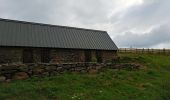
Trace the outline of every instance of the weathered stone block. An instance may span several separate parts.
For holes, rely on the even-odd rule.
[[[57,67],[55,66],[47,66],[44,68],[48,71],[53,71],[57,70]]]
[[[27,65],[21,65],[17,68],[19,68],[19,71],[24,72],[28,72],[29,69]]]
[[[98,70],[92,69],[91,69],[87,72],[90,74],[94,74],[98,73]]]
[[[39,75],[45,72],[45,71],[46,70],[41,67],[37,67],[32,70],[34,76],[35,75]]]
[[[2,70],[0,71],[0,75],[11,74],[15,73],[16,71],[17,73],[17,70],[13,70],[9,69],[10,70]]]
[[[86,70],[86,68],[84,67],[77,67],[76,66],[75,71],[81,72],[79,71]]]
[[[50,71],[49,76],[59,75],[57,74],[61,73],[63,72],[58,72],[54,71],[52,72],[51,73]]]
[[[41,74],[44,76],[49,76],[49,72],[45,72]]]
[[[1,64],[0,70],[18,70],[19,69],[17,65],[13,65],[3,64],[2,66]]]
[[[15,73],[12,79],[19,80],[27,79],[29,77],[27,73],[25,72],[17,72],[19,73]]]
[[[63,72],[64,70],[64,68],[62,67],[57,67],[57,71],[60,72],[60,71]]]

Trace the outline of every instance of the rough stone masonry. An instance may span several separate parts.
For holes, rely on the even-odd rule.
[[[137,69],[142,65],[136,64],[127,63],[125,64],[120,64],[106,63],[108,64],[100,63],[71,63],[55,64],[43,63],[45,64],[40,63],[38,64],[1,64],[0,67],[0,82],[7,82],[12,80],[21,79],[25,79],[34,76],[38,77],[51,76],[59,74],[61,74],[67,71],[71,72],[86,73],[96,73],[100,71],[100,70],[104,68],[117,69],[127,69],[134,70],[132,69]]]

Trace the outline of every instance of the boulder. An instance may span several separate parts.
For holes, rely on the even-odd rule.
[[[1,75],[12,74],[16,72],[17,72],[17,70],[9,69],[7,70],[1,70],[0,73]]]
[[[85,67],[77,67],[76,66],[75,71],[82,72],[80,71],[85,70]]]
[[[63,72],[64,70],[64,68],[62,67],[57,67],[57,71],[59,72]]]
[[[20,65],[19,67],[19,71],[23,72],[27,72],[29,69],[27,65]]]
[[[32,70],[34,76],[35,75],[39,75],[45,72],[45,69],[40,68],[36,68]]]
[[[13,77],[13,79],[21,80],[25,79],[29,77],[27,73],[25,72],[17,72],[19,73],[15,73]]]
[[[47,66],[44,68],[48,71],[53,71],[57,70],[57,67],[55,66]]]
[[[16,64],[9,64],[11,65],[7,64],[3,64],[2,66],[1,64],[0,70],[17,70],[18,69],[18,65]]]

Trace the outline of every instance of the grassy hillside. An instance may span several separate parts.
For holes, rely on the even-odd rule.
[[[105,70],[97,74],[86,74],[68,73],[64,73],[64,74],[51,77],[39,78],[34,77],[26,80],[20,81],[14,81],[10,83],[0,83],[0,100],[31,100],[29,99],[36,100],[48,100],[46,99],[55,100],[111,100],[170,100],[170,56],[162,55],[152,55],[144,54],[140,55],[132,54],[118,54],[121,58],[121,62],[128,62],[139,63],[143,65],[139,70],[132,71],[111,69]]]

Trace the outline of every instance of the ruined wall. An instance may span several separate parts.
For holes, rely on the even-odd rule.
[[[100,62],[99,59],[102,59],[101,60],[101,63],[106,63],[111,62],[115,59],[117,59],[117,52],[116,51],[112,51],[100,50],[91,50],[91,61],[93,62],[98,61],[96,62]],[[99,52],[98,54],[97,56],[97,52]],[[102,58],[100,58],[100,57],[101,57]]]
[[[115,51],[102,51],[102,60],[104,63],[111,62],[115,59],[117,59],[117,52]]]
[[[40,77],[47,76],[51,76],[63,73],[66,71],[73,72],[87,73],[86,72],[92,73],[97,72],[102,68],[108,65],[93,63],[69,63],[57,64],[53,64],[49,63],[47,64],[0,64],[0,82],[6,82],[11,80],[20,79],[25,79],[29,77],[35,76]]]
[[[68,72],[88,73],[92,74],[100,72],[100,71],[104,69],[102,68],[117,69],[121,70],[119,69],[135,70],[140,69],[138,68],[142,66],[140,64],[132,63],[127,63],[119,64],[121,63],[116,64],[110,63],[76,63],[72,63],[54,64],[48,63],[44,64],[38,63],[40,64],[0,64],[0,82],[8,82],[12,80],[19,79],[25,79],[33,76],[40,77],[49,76],[53,76],[59,74],[61,74],[67,71]]]

